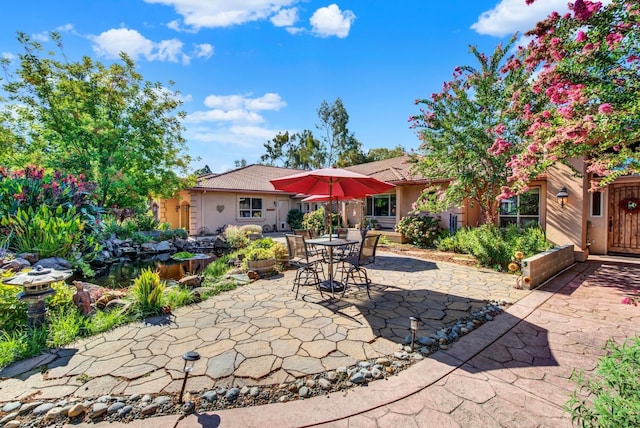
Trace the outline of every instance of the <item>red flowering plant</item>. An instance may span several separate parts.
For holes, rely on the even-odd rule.
[[[613,0],[605,7],[598,1],[576,0],[569,4],[570,11],[563,15],[555,12],[526,34],[532,38],[528,46],[520,49],[518,57],[528,69],[537,73],[531,87],[544,101],[544,108],[534,108],[524,99],[518,107],[527,128],[524,134],[527,142],[509,163],[512,172],[510,187],[516,191],[524,188],[529,180],[538,175],[557,162],[583,157],[587,160],[587,172],[593,174],[592,190],[605,186],[621,176],[640,172],[640,160],[639,153],[640,129],[637,125],[637,113],[640,108],[640,42],[640,3],[636,0]],[[527,5],[534,0],[526,0]]]
[[[83,175],[75,176],[70,174],[65,175],[58,171],[47,173],[43,168],[33,165],[29,165],[23,169],[9,170],[4,167],[0,167],[0,217],[8,217],[15,216],[19,209],[37,208],[45,205],[54,210],[59,207],[68,210],[73,207],[85,223],[89,232],[93,232],[98,222],[100,210],[93,202],[93,191],[96,185],[85,181]]]
[[[638,306],[638,302],[640,301],[640,297],[639,290],[635,289],[633,293],[635,293],[631,296],[623,297],[622,302],[624,304]]]

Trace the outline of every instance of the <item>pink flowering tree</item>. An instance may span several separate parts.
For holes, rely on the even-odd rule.
[[[507,46],[498,45],[491,56],[480,53],[474,46],[470,49],[480,65],[476,68],[470,66],[456,67],[452,80],[444,83],[442,92],[432,94],[431,98],[415,101],[421,106],[419,115],[410,117],[411,127],[417,129],[421,143],[417,152],[413,153],[414,169],[426,178],[450,180],[447,186],[434,186],[426,189],[415,205],[416,210],[438,212],[460,204],[467,198],[479,207],[481,216],[480,223],[495,224],[500,199],[509,196],[505,191],[511,171],[507,164],[519,150],[524,123],[514,105],[523,100],[535,107],[537,103],[529,90],[528,81],[530,74],[518,59],[507,55],[515,40],[515,35]]]
[[[537,77],[532,84],[532,89],[547,102],[547,108],[535,110],[524,100],[520,100],[518,108],[527,127],[523,137],[528,141],[508,164],[513,172],[509,186],[515,191],[521,191],[530,179],[543,172],[554,163],[584,157],[588,165],[587,171],[602,181],[592,181],[592,188],[605,185],[622,175],[640,172],[638,151],[640,139],[640,24],[640,3],[636,0],[614,0],[607,6],[587,0],[576,0],[570,7],[570,12],[562,16],[555,12],[526,34],[533,38],[526,49],[521,49],[519,57],[530,72],[535,72]],[[529,5],[534,0],[526,0]]]

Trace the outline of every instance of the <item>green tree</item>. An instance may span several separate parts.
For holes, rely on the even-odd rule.
[[[515,40],[515,35],[506,46],[498,45],[490,57],[480,52],[473,45],[469,49],[479,63],[478,69],[470,66],[455,67],[452,80],[444,83],[442,92],[433,94],[430,99],[417,100],[415,104],[423,104],[419,115],[411,117],[412,127],[419,129],[421,144],[413,158],[414,168],[427,178],[439,179],[450,179],[448,186],[435,186],[427,188],[416,203],[416,209],[439,212],[461,204],[466,197],[480,208],[480,223],[495,223],[498,213],[498,203],[511,172],[507,164],[518,144],[506,142],[506,139],[517,140],[522,123],[517,114],[511,108],[514,98],[523,97],[526,92],[529,75],[522,66],[506,56]]]
[[[121,54],[119,63],[112,64],[108,67],[85,56],[78,62],[67,62],[60,36],[55,33],[51,35],[63,57],[62,61],[56,59],[54,53],[44,54],[42,45],[23,33],[18,33],[18,40],[24,51],[21,55],[16,80],[5,82],[3,87],[11,104],[6,107],[12,113],[2,116],[15,137],[14,143],[24,143],[23,154],[39,154],[38,163],[50,168],[57,168],[73,174],[84,174],[88,180],[95,182],[98,203],[103,206],[133,207],[143,205],[150,195],[169,196],[182,186],[180,176],[185,176],[191,159],[187,154],[181,121],[186,113],[175,110],[182,104],[177,94],[159,83],[146,82],[135,70],[135,64],[127,55]],[[2,65],[9,72],[10,63],[6,60]]]
[[[389,159],[402,156],[407,153],[405,149],[399,145],[391,149],[387,148],[376,148],[368,150],[366,154],[366,158],[365,162],[371,162]]]
[[[607,6],[586,0],[577,0],[570,4],[571,12],[562,16],[555,12],[528,33],[532,40],[527,49],[522,51],[521,59],[529,69],[538,71],[536,79],[532,83],[533,89],[546,98],[548,108],[536,111],[532,110],[525,100],[521,100],[519,109],[528,126],[526,133],[527,143],[510,164],[513,170],[512,185],[515,191],[521,190],[531,178],[538,175],[554,164],[574,158],[584,158],[588,164],[587,172],[593,174],[592,188],[603,186],[621,176],[640,172],[640,74],[640,4],[635,0],[613,0]]]
[[[305,130],[299,133],[291,134],[287,131],[276,135],[272,140],[264,144],[266,153],[261,156],[260,161],[270,165],[280,164],[288,168],[313,169],[334,166],[342,167],[366,162],[366,156],[363,152],[361,144],[347,128],[349,117],[339,97],[331,106],[323,100],[317,112],[321,122],[316,127],[322,135],[321,139],[316,138],[311,130]]]

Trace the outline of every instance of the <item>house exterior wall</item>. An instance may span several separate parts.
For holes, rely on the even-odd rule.
[[[582,172],[582,176],[577,176],[569,166],[563,164],[559,164],[549,169],[547,173],[547,188],[545,194],[546,209],[544,214],[547,239],[555,245],[560,246],[568,244],[574,245],[577,260],[584,260],[588,254],[586,238],[587,213],[589,202],[587,197],[588,183],[587,174],[584,173],[584,163],[577,159],[570,162],[577,170]],[[562,208],[557,200],[557,194],[564,186],[569,194],[567,202]]]
[[[281,229],[281,223],[285,222],[286,228],[286,215],[290,208],[290,199],[281,195],[273,194],[203,191],[187,192],[191,205],[189,212],[190,216],[190,234],[194,236],[201,227],[207,228],[210,232],[214,232],[219,228],[226,225],[234,225],[241,226],[247,224],[256,224],[262,226],[268,225],[271,230],[275,224],[277,229]],[[253,217],[245,218],[239,216],[239,201],[240,197],[262,198],[262,217]]]

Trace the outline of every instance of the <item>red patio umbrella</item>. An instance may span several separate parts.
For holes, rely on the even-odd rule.
[[[276,190],[286,191],[296,193],[311,195],[326,195],[329,201],[336,198],[358,199],[369,195],[382,193],[393,189],[395,186],[372,177],[343,169],[337,168],[324,168],[295,174],[271,180],[270,181]],[[330,238],[332,233],[332,225],[330,221],[329,232]]]

